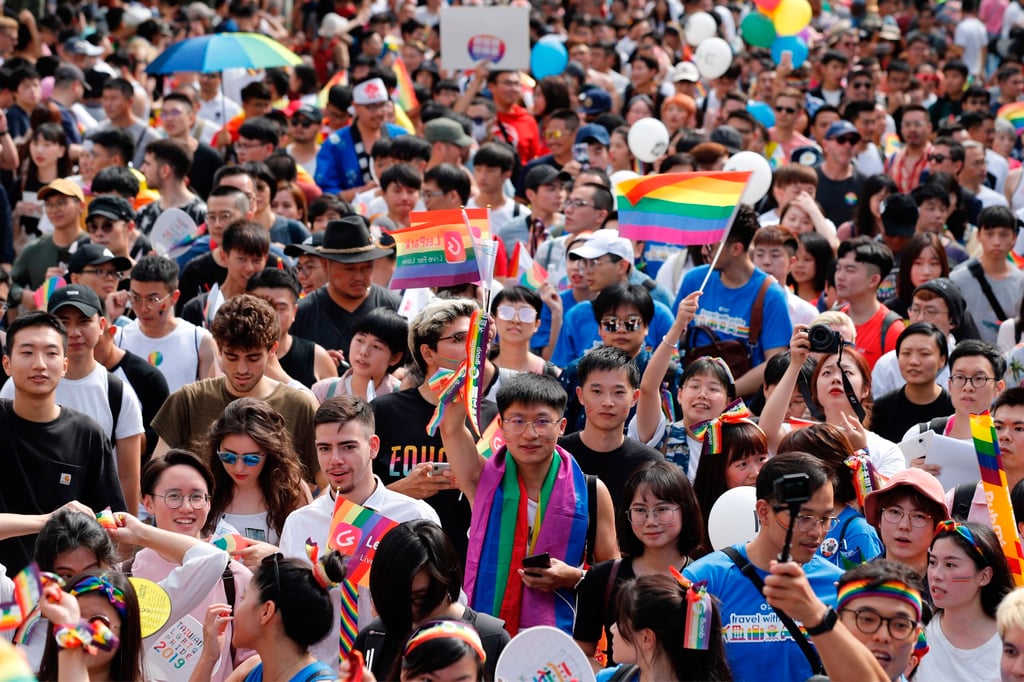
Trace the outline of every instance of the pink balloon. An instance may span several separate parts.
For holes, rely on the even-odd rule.
[[[781,0],[755,0],[755,5],[760,9],[767,14],[769,14],[774,11],[779,4]]]
[[[810,43],[812,30],[810,26],[808,26],[798,33],[797,35],[801,38],[806,42]]]

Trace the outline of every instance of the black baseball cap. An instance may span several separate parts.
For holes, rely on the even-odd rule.
[[[109,195],[103,195],[94,198],[89,204],[87,216],[87,220],[96,215],[103,216],[115,220],[132,221],[136,219],[136,214],[131,204],[125,199],[119,196]]]
[[[70,284],[53,292],[48,300],[47,313],[55,314],[61,307],[72,306],[88,317],[102,313],[102,305],[98,296],[90,287],[79,284]]]
[[[132,261],[128,258],[115,256],[107,247],[101,244],[86,244],[80,246],[71,257],[68,266],[68,274],[80,274],[85,267],[94,266],[112,263],[118,272],[129,272],[132,267]]]

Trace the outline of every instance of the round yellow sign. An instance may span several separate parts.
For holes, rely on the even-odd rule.
[[[143,640],[157,633],[165,626],[169,618],[171,609],[171,601],[166,591],[156,583],[147,579],[133,576],[128,579],[134,588],[137,596],[140,610],[141,628],[141,633]]]

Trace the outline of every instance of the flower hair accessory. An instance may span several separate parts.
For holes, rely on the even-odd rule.
[[[681,574],[675,567],[671,565],[670,573],[686,591],[684,614],[685,619],[683,644],[684,648],[694,650],[707,650],[710,644],[712,627],[712,607],[711,596],[707,591],[707,580],[694,583]]]
[[[83,579],[73,586],[70,592],[74,597],[93,592],[101,592],[109,602],[118,612],[122,619],[126,617],[127,609],[124,593],[121,589],[112,584],[108,576],[102,575],[98,576],[89,576]]]
[[[709,454],[720,454],[722,450],[722,424],[727,423],[731,424],[746,423],[757,425],[752,421],[752,414],[746,406],[742,399],[738,398],[728,405],[725,411],[718,417],[703,421],[693,426],[691,430],[696,437],[704,439],[704,450]]]
[[[307,538],[305,545],[307,556],[312,564],[312,573],[317,582],[325,589],[330,589],[339,585],[339,583],[332,580],[327,576],[326,571],[320,559],[318,545],[311,538]]]

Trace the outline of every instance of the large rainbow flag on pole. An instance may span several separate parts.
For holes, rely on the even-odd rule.
[[[986,411],[981,414],[972,414],[970,418],[972,437],[978,460],[981,477],[993,528],[999,540],[1017,587],[1024,586],[1024,558],[1011,503],[1008,484],[991,415]]]
[[[712,244],[721,240],[728,231],[750,176],[751,171],[723,172],[674,173],[641,177],[622,181],[616,185],[620,235],[632,239],[682,245],[697,245]]]
[[[473,237],[491,239],[486,207],[480,209],[465,209],[469,222],[469,229],[461,209],[411,213],[411,227],[389,233],[395,239],[397,262],[389,288],[396,290],[410,288],[451,286],[479,281],[480,275]]]

